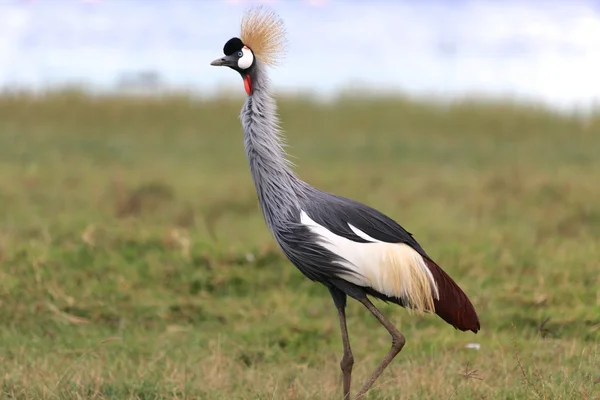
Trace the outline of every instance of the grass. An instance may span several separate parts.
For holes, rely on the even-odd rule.
[[[279,252],[262,220],[244,155],[238,116],[241,99],[193,100],[182,95],[150,99],[119,97],[93,98],[73,91],[41,95],[5,94],[0,99],[0,373],[3,399],[341,399],[340,361],[342,349],[335,309],[326,289],[305,279]],[[532,106],[471,100],[445,106],[392,98],[362,100],[346,96],[324,106],[305,99],[286,97],[279,104],[299,176],[318,187],[368,203],[384,211],[405,226],[468,293],[481,316],[482,330],[478,335],[456,331],[435,316],[411,316],[399,307],[377,303],[407,337],[407,346],[377,383],[367,399],[598,399],[600,370],[600,115],[585,118],[557,114]],[[390,336],[357,302],[349,302],[348,322],[355,358],[354,387],[356,391],[388,349]]]

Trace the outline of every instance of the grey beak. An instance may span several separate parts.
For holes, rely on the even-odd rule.
[[[225,56],[211,62],[210,66],[226,66],[233,67],[237,66],[237,58],[230,56]]]
[[[227,64],[227,60],[223,57],[215,60],[210,63],[211,66],[224,66]]]

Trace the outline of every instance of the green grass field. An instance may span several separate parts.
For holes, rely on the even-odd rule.
[[[341,342],[336,311],[326,289],[305,279],[280,253],[262,220],[246,162],[238,116],[242,98],[202,101],[175,95],[161,99],[91,98],[72,91],[41,96],[5,95],[0,98],[0,366],[2,399],[341,399]],[[478,334],[458,332],[435,316],[412,316],[400,307],[376,302],[407,337],[407,345],[376,384],[367,399],[600,399],[600,346],[600,114],[588,119],[559,115],[531,106],[471,101],[446,106],[389,98],[365,101],[345,97],[326,106],[287,96],[280,101],[281,115],[299,175],[314,186],[370,204],[402,223],[469,295],[480,316],[483,330]],[[390,336],[358,302],[349,302],[348,323],[355,359],[353,389],[357,390],[389,348]],[[466,347],[478,342],[480,350]]]

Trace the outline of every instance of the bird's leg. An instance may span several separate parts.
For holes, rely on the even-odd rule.
[[[351,375],[354,359],[351,350],[347,329],[345,309],[346,305],[347,295],[342,291],[334,286],[330,286],[329,289],[338,312],[340,323],[340,327],[344,351],[343,357],[340,363],[343,376],[343,380],[344,400],[350,400]]]
[[[345,311],[343,308],[339,308],[339,314],[340,326],[342,339],[344,352],[340,365],[343,375],[343,382],[344,400],[350,400],[351,375],[354,362],[349,340],[347,328]]]
[[[390,363],[397,354],[401,351],[405,344],[405,338],[402,334],[372,303],[367,297],[358,300],[378,319],[378,320],[388,331],[392,337],[392,345],[390,350],[370,377],[363,386],[355,398],[355,400],[359,400],[363,397],[380,375]]]

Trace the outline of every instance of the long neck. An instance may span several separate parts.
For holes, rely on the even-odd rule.
[[[253,66],[252,81],[252,95],[248,96],[241,113],[240,117],[245,134],[244,139],[246,153],[262,210],[267,224],[272,231],[279,225],[294,218],[298,213],[299,209],[298,198],[298,189],[302,187],[302,183],[293,172],[285,154],[283,139],[278,120],[275,101],[270,95],[268,78],[261,64]]]

